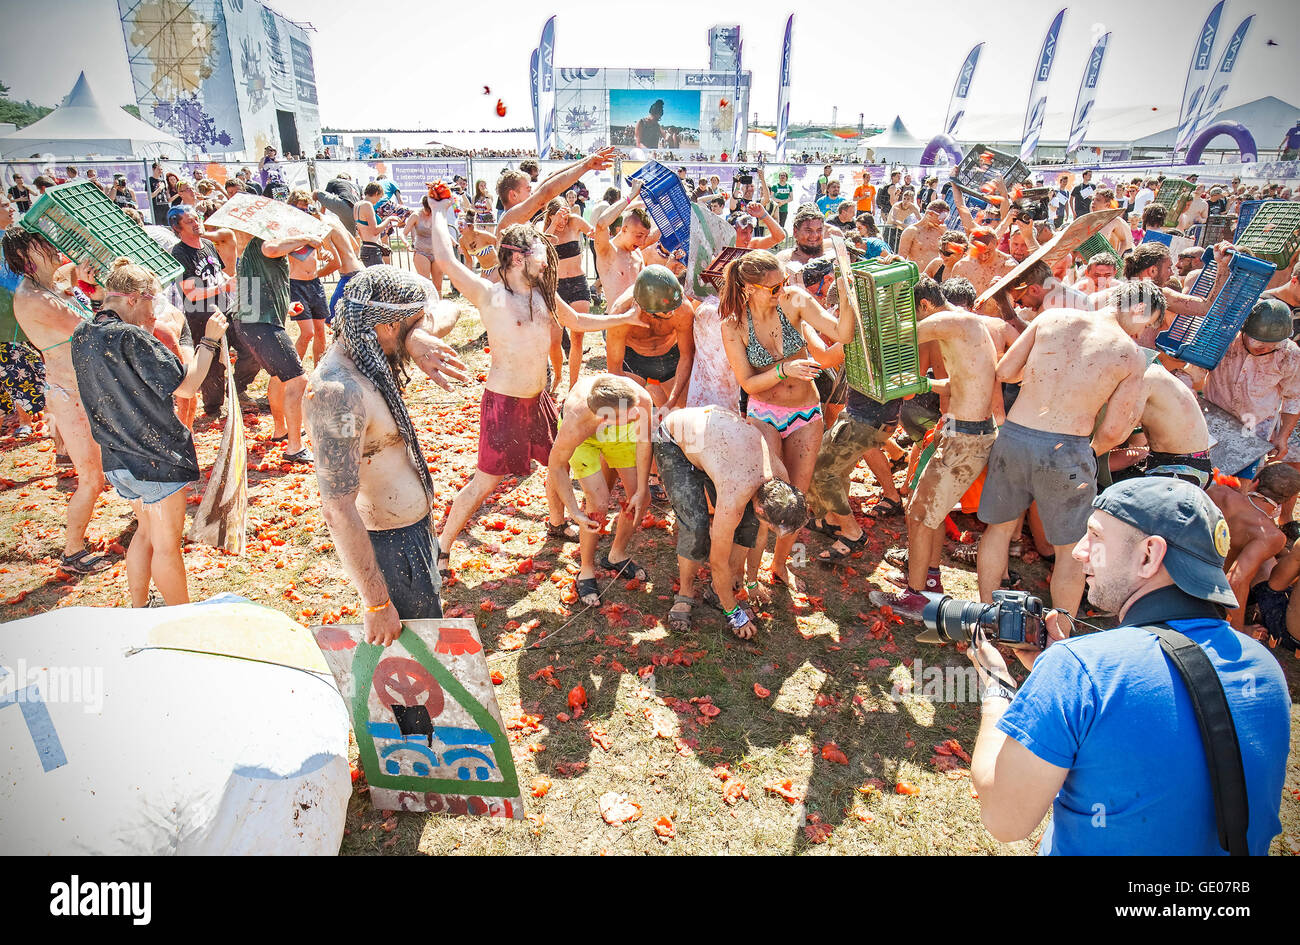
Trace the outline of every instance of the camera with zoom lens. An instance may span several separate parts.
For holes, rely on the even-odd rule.
[[[946,596],[927,604],[923,612],[923,621],[928,629],[937,632],[942,641],[969,644],[975,629],[983,629],[991,641],[1020,649],[1043,650],[1047,644],[1045,612],[1041,599],[1023,592],[1000,589],[993,591],[993,603],[987,604],[975,601],[962,601]]]

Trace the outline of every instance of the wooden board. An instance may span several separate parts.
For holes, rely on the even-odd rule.
[[[242,412],[236,389],[233,369],[229,362],[227,338],[223,337],[218,355],[226,365],[226,421],[210,477],[199,505],[195,511],[187,536],[191,541],[200,542],[236,555],[242,555],[245,547],[248,498],[247,489],[247,452]]]
[[[1232,475],[1250,465],[1272,449],[1272,444],[1244,426],[1241,421],[1227,411],[1202,399],[1201,403],[1211,440],[1210,455],[1213,466],[1225,474]],[[1300,439],[1293,435],[1290,447],[1294,456],[1300,456]]]
[[[272,198],[247,194],[240,194],[231,198],[206,221],[209,226],[233,229],[267,241],[297,236],[304,236],[325,238],[330,230],[328,224],[304,212]]]
[[[1119,208],[1088,213],[1077,218],[977,298],[975,309],[1011,286],[1036,262],[1042,261],[1052,268],[1081,244],[1103,229],[1123,213]]]
[[[472,618],[404,620],[402,636],[387,648],[367,643],[361,625],[314,627],[313,634],[347,702],[372,805],[381,810],[421,811],[520,819],[526,814],[515,767],[482,645]]]

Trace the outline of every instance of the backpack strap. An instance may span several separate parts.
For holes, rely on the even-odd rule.
[[[1249,818],[1248,796],[1238,737],[1221,680],[1211,661],[1202,648],[1184,634],[1163,623],[1142,627],[1157,636],[1162,649],[1181,676],[1192,700],[1207,759],[1213,793],[1220,846],[1232,856],[1248,856],[1247,833]]]

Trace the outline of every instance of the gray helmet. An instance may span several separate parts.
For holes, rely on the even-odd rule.
[[[635,281],[633,292],[635,302],[643,311],[653,314],[662,314],[674,311],[681,306],[683,299],[682,288],[676,277],[667,267],[660,265],[650,265],[642,269]]]
[[[1266,298],[1260,300],[1254,305],[1241,330],[1243,335],[1257,341],[1267,343],[1283,341],[1291,337],[1293,330],[1291,310],[1285,303],[1278,299]]]

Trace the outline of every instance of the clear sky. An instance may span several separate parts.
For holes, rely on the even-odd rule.
[[[279,0],[271,6],[292,19],[311,22],[322,122],[336,127],[458,130],[531,125],[527,64],[547,15],[557,14],[556,67],[702,68],[707,65],[707,27],[741,17],[744,66],[755,73],[751,113],[770,124],[776,111],[780,42],[786,16],[796,8],[792,68],[791,121],[829,122],[835,106],[840,124],[856,124],[861,112],[868,123],[888,124],[899,113],[916,136],[926,139],[940,128],[957,69],[973,42],[986,41],[971,95],[971,112],[1022,112],[1044,31],[1064,0],[1004,0],[996,4],[935,0],[918,4],[849,0],[817,4],[755,0],[742,4],[712,0],[650,0],[638,3],[500,0],[430,4],[421,0]],[[1066,15],[1050,89],[1049,110],[1070,112],[1093,37],[1108,29],[1112,35],[1097,94],[1097,109],[1136,104],[1175,106],[1180,101],[1192,44],[1213,0],[1073,0]],[[17,97],[54,105],[70,88],[83,68],[102,98],[123,103],[133,101],[116,2],[107,0],[0,0],[0,77]],[[1270,94],[1300,106],[1300,0],[1229,0],[1223,14],[1221,41],[1251,11],[1257,14],[1235,75],[1229,106]],[[32,35],[53,28],[61,41],[33,41]],[[494,113],[498,97],[508,106],[504,120]]]

